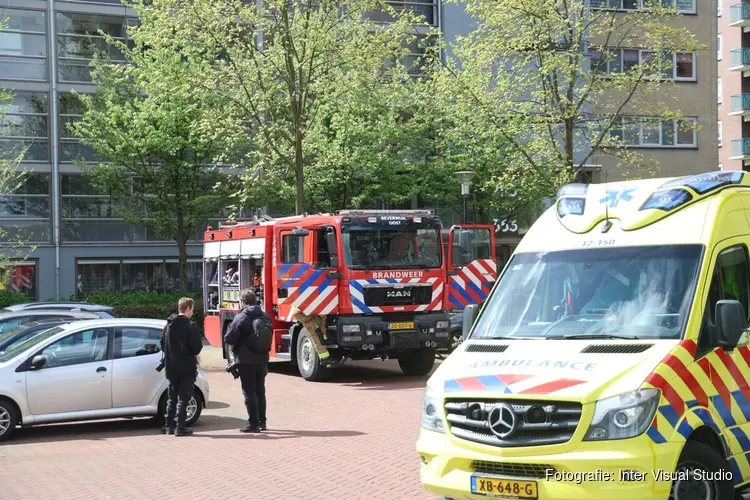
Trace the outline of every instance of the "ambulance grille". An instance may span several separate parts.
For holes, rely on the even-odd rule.
[[[445,411],[450,431],[455,438],[498,447],[523,447],[562,444],[568,442],[573,436],[581,418],[582,405],[578,403],[537,400],[447,399],[445,403]],[[515,429],[502,439],[490,430],[489,417],[493,409],[504,404],[509,405],[514,410],[516,423]]]
[[[466,347],[466,352],[494,353],[501,353],[507,350],[509,346],[507,345],[481,344],[473,343]]]
[[[653,344],[593,344],[584,348],[580,353],[625,354],[630,354],[641,353],[647,350],[653,346]]]
[[[550,475],[558,471],[553,466],[546,464],[534,464],[506,463],[478,460],[472,462],[471,467],[475,472],[479,473],[524,478],[534,478],[543,479],[548,477],[547,470],[551,471]]]

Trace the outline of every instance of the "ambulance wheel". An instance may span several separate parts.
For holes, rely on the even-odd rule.
[[[683,449],[677,466],[675,478],[672,487],[669,500],[700,500],[729,499],[734,498],[734,488],[732,480],[725,478],[730,469],[725,458],[712,447],[697,441],[688,441]]]
[[[297,354],[296,359],[298,368],[301,375],[305,380],[317,382],[325,379],[327,372],[318,354],[311,336],[305,329],[301,329],[297,342]]]
[[[428,374],[433,368],[435,361],[435,350],[432,348],[418,348],[404,351],[398,359],[399,365],[403,373],[408,376],[422,376]]]

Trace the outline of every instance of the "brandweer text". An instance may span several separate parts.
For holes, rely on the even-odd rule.
[[[409,278],[421,278],[425,275],[423,271],[385,271],[381,272],[373,272],[373,279],[386,279]]]

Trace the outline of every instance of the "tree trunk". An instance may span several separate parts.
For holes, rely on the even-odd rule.
[[[298,118],[295,125],[295,179],[296,183],[295,204],[295,208],[297,216],[305,212],[304,174],[303,141],[301,126]]]
[[[187,237],[180,237],[177,241],[178,250],[179,254],[179,268],[180,290],[184,291],[188,290],[188,278],[187,255]]]

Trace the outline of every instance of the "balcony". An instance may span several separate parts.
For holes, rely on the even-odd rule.
[[[730,70],[735,71],[742,71],[743,73],[750,72],[750,48],[743,48],[741,49],[735,49],[730,52]]]
[[[743,2],[731,6],[730,15],[730,22],[729,26],[734,27],[741,27],[745,28],[750,27],[750,2]]]
[[[745,161],[750,160],[750,139],[746,138],[741,139],[733,140],[731,142],[731,159],[736,160],[741,160]]]
[[[731,96],[731,110],[729,114],[731,116],[743,116],[745,121],[750,121],[750,94],[739,94]]]

